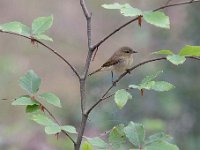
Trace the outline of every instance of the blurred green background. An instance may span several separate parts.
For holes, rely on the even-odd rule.
[[[120,123],[127,123],[131,121],[144,123],[147,134],[164,131],[174,137],[174,141],[179,146],[181,150],[197,150],[200,146],[200,72],[199,66],[200,62],[187,60],[187,62],[177,67],[167,62],[159,62],[148,64],[136,70],[121,81],[118,87],[112,89],[115,91],[120,88],[125,88],[131,83],[137,84],[145,76],[160,70],[164,70],[164,72],[159,78],[174,84],[176,87],[173,91],[160,93],[146,90],[143,97],[138,91],[133,91],[133,100],[129,102],[123,110],[119,110],[114,103],[113,98],[99,105],[95,111],[90,116],[85,133],[86,136],[98,136],[105,131]],[[78,129],[80,121],[80,108],[79,85],[73,72],[61,61],[56,56],[40,45],[31,46],[31,42],[25,39],[1,33],[0,36],[0,99],[5,98],[12,99],[25,93],[18,87],[18,78],[30,69],[33,69],[42,79],[41,93],[50,91],[61,97],[63,108],[59,109],[47,106],[63,124],[73,125]],[[54,39],[54,43],[46,43],[54,48],[78,68],[80,73],[84,65],[87,52],[86,23],[79,4],[79,0],[36,0],[32,1],[22,0],[0,0],[0,23],[4,23],[12,21],[19,21],[30,26],[33,19],[42,16],[54,15],[54,23],[48,34]],[[129,46],[140,52],[134,61],[138,63],[151,57],[150,53],[157,50],[164,49],[170,49],[176,52],[181,49],[184,45],[200,45],[200,14],[199,16],[200,3],[170,8],[163,10],[170,16],[171,26],[171,30],[159,29],[144,22],[141,28],[135,23],[130,25],[119,32],[100,46],[95,60],[91,65],[90,72],[98,67],[118,48],[122,46]],[[11,106],[11,100],[0,101],[0,150],[43,150],[72,149],[71,144],[62,136],[57,140],[55,136],[49,136],[45,135],[43,128],[28,119],[23,107],[17,107]],[[165,4],[167,0],[156,0],[152,1],[140,0],[107,1],[103,0],[99,1],[87,0],[88,7],[92,12],[92,26],[93,42],[95,43],[103,37],[127,21],[132,18],[124,17],[117,11],[112,11],[106,10],[101,7],[102,3],[123,2],[127,2],[136,7],[146,10],[150,10]],[[110,84],[112,79],[109,72],[103,72],[89,78],[87,88],[88,99],[87,104],[89,106],[94,103]],[[172,2],[179,2],[182,0],[175,0]]]

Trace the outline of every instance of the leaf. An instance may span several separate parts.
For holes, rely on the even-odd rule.
[[[154,142],[150,144],[145,146],[144,149],[147,150],[179,150],[179,148],[175,145],[171,144],[167,142],[161,141],[157,141],[159,142]]]
[[[45,133],[48,134],[56,134],[61,132],[61,129],[59,125],[56,124],[51,126],[46,126],[45,129]]]
[[[29,71],[23,76],[19,79],[19,83],[20,87],[26,91],[31,94],[35,94],[39,89],[41,82],[41,80],[39,76],[32,70]]]
[[[122,4],[116,3],[112,3],[114,4],[103,4],[102,7],[106,9],[120,9],[121,14],[125,16],[130,16],[132,17],[142,15],[142,11],[140,9],[134,8],[129,4],[128,3]]]
[[[96,137],[92,138],[86,138],[91,145],[99,148],[106,148],[108,146],[107,143],[106,143],[101,139],[99,137]]]
[[[124,129],[124,125],[120,124],[122,125],[119,125],[115,127],[113,127],[113,128],[109,134],[109,143],[111,143],[114,148],[120,147],[120,145],[125,143],[126,142],[126,138],[125,134],[123,130]]]
[[[28,96],[23,96],[16,99],[16,100],[12,102],[12,105],[25,105],[23,106],[32,105],[37,105],[38,107],[39,103],[38,102],[33,100]]]
[[[39,40],[44,40],[53,42],[53,39],[50,37],[44,34],[41,34],[33,36],[35,38]]]
[[[155,142],[164,141],[168,141],[172,139],[172,137],[168,135],[164,134],[166,133],[161,132],[159,133],[157,133],[150,136],[145,140],[145,144],[149,144]]]
[[[140,89],[140,86],[133,84],[128,86],[130,87],[128,88],[139,89]]]
[[[48,103],[58,107],[62,107],[60,101],[60,100],[55,94],[51,93],[45,93],[38,95],[43,99],[47,101]]]
[[[176,65],[183,64],[186,60],[187,59],[183,56],[177,55],[173,54],[175,55],[169,55],[167,56],[167,60],[171,62],[172,64]]]
[[[81,150],[93,150],[92,146],[89,142],[85,141],[82,145]]]
[[[176,87],[170,83],[169,83],[165,81],[156,81],[154,85],[152,87],[153,90],[158,91],[163,91],[161,92],[165,91],[168,91]]]
[[[112,4],[103,4],[102,7],[106,9],[121,9],[124,5],[125,4],[114,3]]]
[[[52,26],[53,20],[53,16],[50,16],[46,17],[40,17],[35,19],[32,24],[32,34],[34,35],[38,35],[45,32],[46,31]]]
[[[200,46],[193,46],[187,45],[182,49],[180,50],[179,55],[182,56],[200,56]]]
[[[142,15],[142,11],[140,9],[134,8],[130,5],[128,4],[124,4],[124,5],[121,9],[121,11],[120,11],[122,15],[132,17],[138,16]]]
[[[162,50],[154,52],[151,54],[158,54],[169,55],[173,55],[174,53],[170,50]]]
[[[143,17],[145,21],[149,23],[158,27],[169,29],[170,28],[170,24],[169,17],[167,16],[162,12],[157,11],[155,12],[144,12]]]
[[[136,146],[141,147],[143,145],[145,137],[145,133],[144,128],[142,124],[138,124],[133,122],[130,122],[124,129],[125,135],[126,133],[126,136],[130,142]]]
[[[146,76],[141,82],[141,84],[146,83],[150,81],[151,81],[157,77],[162,73],[163,73],[163,70],[162,70],[160,71],[159,71],[151,75]]]
[[[139,89],[140,90],[144,89],[148,90],[152,89],[152,88],[155,84],[157,82],[153,81],[149,81],[147,82],[141,83]]]
[[[11,23],[7,23],[0,25],[0,30],[4,31],[9,32],[17,33],[25,36],[30,36],[30,29],[29,27],[25,25],[20,22],[9,22]]]
[[[65,126],[61,126],[61,130],[63,130],[69,133],[77,134],[76,128],[74,126],[66,125]]]
[[[53,126],[57,125],[57,124],[47,117],[47,116],[39,114],[35,114],[31,117],[31,121],[32,120],[41,125],[46,126]]]
[[[138,24],[141,28],[142,24],[142,15],[139,15],[138,18]]]
[[[115,102],[120,109],[122,109],[125,105],[129,99],[132,99],[132,95],[124,89],[120,89],[122,90],[119,90],[115,93],[114,98]]]
[[[28,105],[26,108],[26,113],[30,113],[37,112],[40,110],[40,106],[36,104],[32,105]]]

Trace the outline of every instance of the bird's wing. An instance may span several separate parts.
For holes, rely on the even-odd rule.
[[[117,64],[123,61],[123,59],[113,59],[111,58],[100,67],[109,67]]]

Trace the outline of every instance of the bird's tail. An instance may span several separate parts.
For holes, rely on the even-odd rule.
[[[102,67],[98,69],[87,75],[90,76],[100,71],[101,71]]]

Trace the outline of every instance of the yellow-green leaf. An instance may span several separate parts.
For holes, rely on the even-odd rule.
[[[187,45],[182,49],[180,50],[179,55],[182,56],[200,56],[200,46],[193,46]]]
[[[53,22],[53,16],[50,16],[46,17],[40,17],[35,19],[32,24],[32,34],[34,35],[38,35],[45,32],[46,31],[52,26]]]
[[[144,20],[149,23],[158,27],[169,29],[170,28],[170,24],[169,17],[167,16],[162,12],[157,11],[155,12],[144,12],[143,15]]]
[[[115,102],[120,109],[122,109],[125,105],[129,99],[132,99],[132,95],[124,89],[120,89],[122,90],[119,90],[115,93],[114,98]]]
[[[47,101],[48,103],[58,107],[61,107],[61,103],[60,100],[55,94],[51,93],[45,93],[38,95],[43,99]]]

